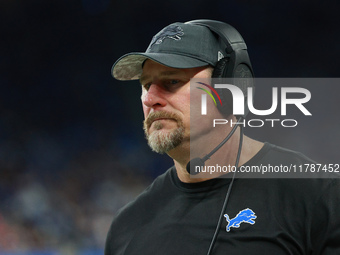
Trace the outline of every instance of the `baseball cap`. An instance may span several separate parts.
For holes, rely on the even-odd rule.
[[[191,68],[209,65],[215,66],[219,59],[223,58],[225,53],[217,35],[208,28],[203,26],[187,23],[176,22],[165,27],[153,37],[151,42],[145,52],[134,52],[126,54],[119,58],[114,64],[112,68],[112,76],[119,80],[134,80],[139,79],[142,73],[142,67],[145,60],[150,59],[163,65],[174,68]]]

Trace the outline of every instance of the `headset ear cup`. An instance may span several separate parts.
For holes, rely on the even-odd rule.
[[[224,77],[224,74],[226,70],[229,60],[229,58],[222,58],[222,59],[218,61],[216,65],[212,74],[212,78],[220,78]]]
[[[222,22],[211,20],[193,20],[186,23],[208,27],[213,34],[214,32],[219,39],[222,47],[218,53],[222,53],[225,57],[219,60],[215,66],[212,76],[214,78],[213,83],[219,84],[219,81],[228,84],[233,84],[241,90],[245,96],[244,105],[245,112],[241,116],[245,118],[249,110],[246,98],[248,87],[254,88],[254,83],[253,78],[254,76],[246,45],[243,38],[237,30],[228,24]],[[220,97],[223,105],[218,104],[218,109],[224,117],[229,117],[233,112],[233,97],[231,91],[227,89],[216,89],[214,84],[213,85]],[[220,54],[216,55],[220,57]],[[240,117],[238,114],[236,117]]]
[[[219,105],[217,106],[219,111],[226,117],[228,117],[231,113],[232,115],[232,103],[233,101],[232,96],[229,90],[217,89],[215,88],[217,92],[220,96],[223,103],[223,105]],[[214,78],[214,82],[218,82],[221,79],[225,78],[227,73],[230,59],[226,57],[218,61],[216,65],[212,74],[212,78]]]

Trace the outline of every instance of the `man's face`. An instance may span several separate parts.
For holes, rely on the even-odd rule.
[[[147,59],[143,67],[143,72],[140,81],[142,85],[142,94],[141,98],[143,106],[144,118],[144,129],[149,146],[156,152],[161,153],[166,153],[180,145],[190,141],[190,78],[206,78],[211,76],[211,67],[203,67],[184,69],[171,68]]]

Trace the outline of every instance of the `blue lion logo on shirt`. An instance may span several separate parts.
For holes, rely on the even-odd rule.
[[[235,218],[231,219],[230,220],[228,214],[224,214],[224,216],[226,219],[228,223],[227,228],[226,226],[226,231],[229,232],[231,227],[238,228],[240,227],[240,224],[244,222],[244,223],[255,224],[254,218],[255,220],[257,217],[253,211],[250,209],[248,208],[241,211],[237,214]]]

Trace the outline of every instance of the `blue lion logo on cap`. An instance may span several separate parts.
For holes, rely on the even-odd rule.
[[[163,29],[158,33],[154,36],[150,44],[149,48],[153,46],[155,44],[160,44],[162,43],[164,39],[169,38],[177,41],[181,39],[181,35],[182,37],[184,34],[183,30],[180,26],[176,25],[169,25]]]

